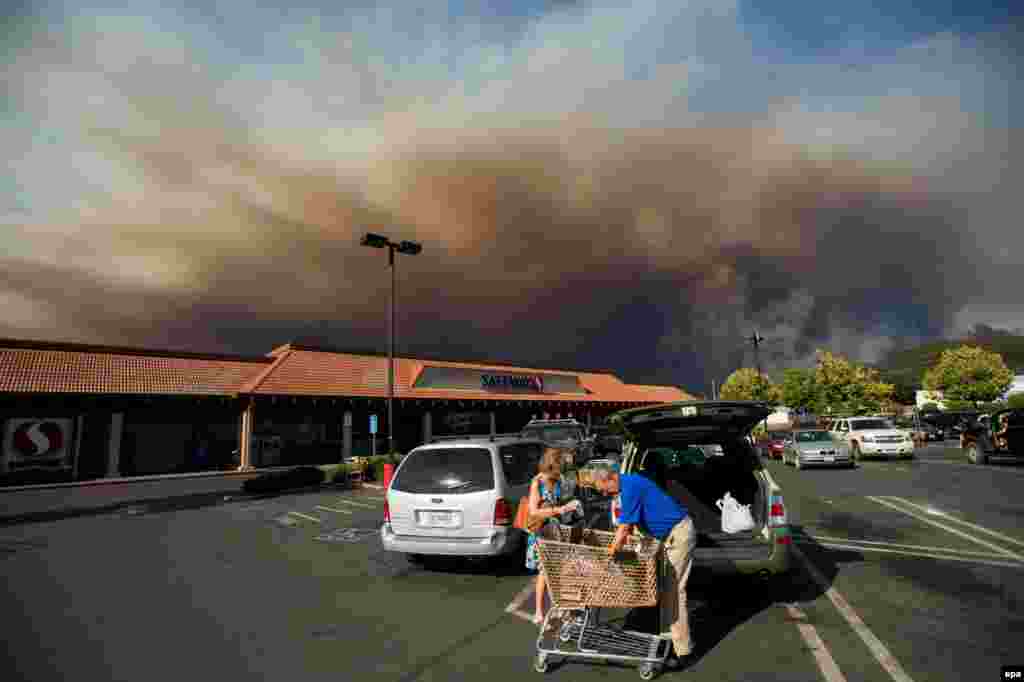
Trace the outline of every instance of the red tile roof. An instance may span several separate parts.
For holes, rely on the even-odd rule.
[[[666,386],[635,386],[626,384],[613,375],[583,372],[564,372],[531,368],[395,358],[395,397],[445,399],[598,402],[666,402],[690,398],[684,391]],[[385,397],[387,393],[387,358],[289,347],[277,348],[277,359],[259,380],[246,387],[246,392],[265,395],[297,395]],[[462,389],[412,388],[416,378],[425,366],[436,366],[548,375],[577,376],[587,393],[499,394],[482,390]]]
[[[268,358],[233,356],[84,345],[0,340],[0,392],[21,393],[62,393],[164,395],[233,395],[272,361]]]
[[[242,356],[19,340],[0,340],[0,393],[43,393],[223,395],[249,394],[254,395],[386,397],[387,391],[387,358],[315,349],[291,344],[279,347],[265,357]],[[690,395],[672,386],[627,385],[610,373],[570,372],[508,366],[395,358],[395,396],[407,398],[632,403],[655,403],[689,399]],[[426,366],[577,377],[586,393],[499,393],[468,389],[411,388]]]

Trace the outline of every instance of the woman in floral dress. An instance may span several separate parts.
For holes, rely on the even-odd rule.
[[[530,517],[545,517],[545,526],[557,517],[573,508],[572,504],[557,506],[561,496],[561,472],[562,458],[560,450],[547,447],[539,465],[539,474],[531,481],[529,503]],[[535,533],[527,533],[526,566],[529,570],[539,571],[540,566],[537,542],[537,536],[543,530],[543,526]],[[538,572],[535,589],[536,600],[534,622],[539,625],[544,620],[544,597],[547,586],[543,573]]]

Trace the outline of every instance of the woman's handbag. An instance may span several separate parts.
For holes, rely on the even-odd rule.
[[[531,516],[529,510],[529,495],[520,498],[516,515],[513,521],[513,527],[523,530],[530,533],[536,533],[542,528],[548,517],[536,516]]]

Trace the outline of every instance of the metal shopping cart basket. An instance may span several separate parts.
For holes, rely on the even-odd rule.
[[[629,608],[655,606],[658,602],[659,579],[662,574],[662,557],[657,541],[652,538],[638,538],[630,542],[621,554],[612,559],[606,553],[614,537],[613,533],[551,523],[544,528],[537,541],[541,569],[549,587],[553,604],[546,617],[537,642],[535,669],[542,673],[547,672],[551,661],[565,658],[615,660],[640,664],[640,675],[643,680],[651,680],[661,671],[672,648],[671,639],[625,629],[612,622],[601,623],[600,612],[601,608]],[[560,621],[560,627],[554,628],[554,620]]]

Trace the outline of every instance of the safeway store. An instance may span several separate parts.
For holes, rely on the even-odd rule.
[[[369,454],[375,437],[379,451],[386,449],[388,358],[295,344],[280,346],[265,356],[242,356],[18,340],[0,340],[0,422],[3,438],[0,454],[0,483],[8,485],[269,466],[335,462],[352,455]],[[395,448],[404,452],[435,436],[516,432],[532,417],[574,417],[585,423],[596,423],[619,409],[689,398],[683,390],[667,386],[630,385],[610,374],[395,357]]]

